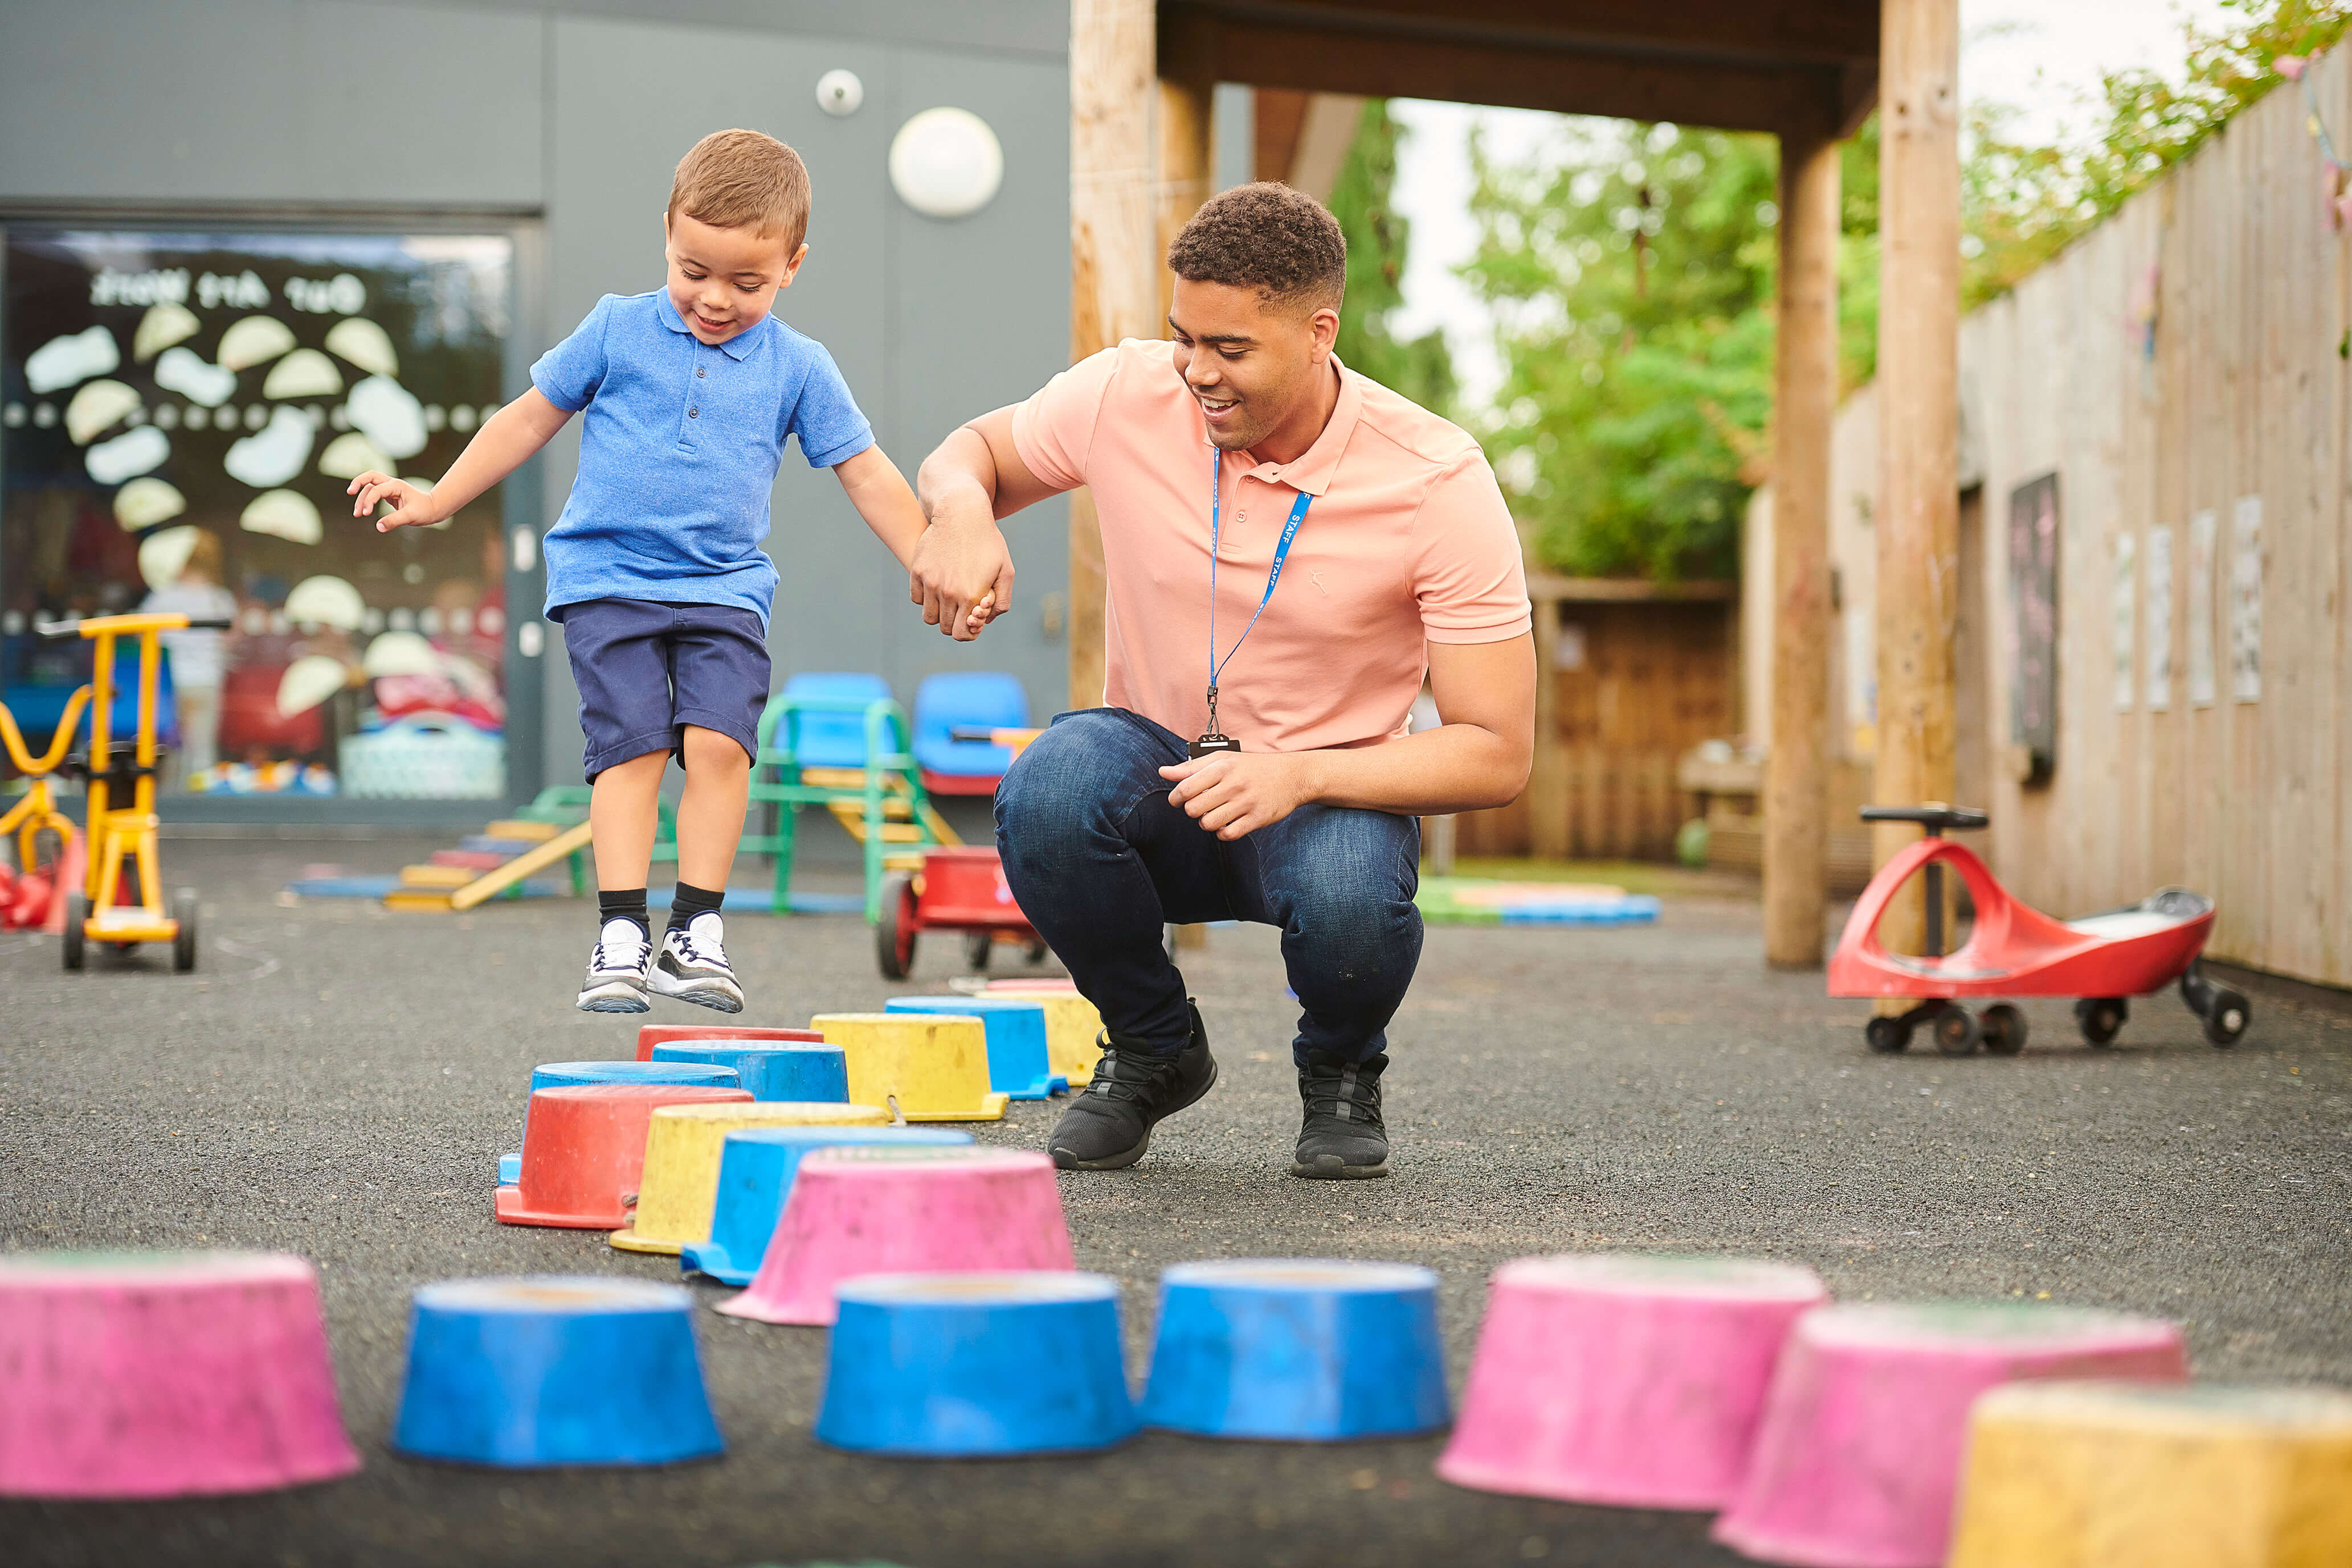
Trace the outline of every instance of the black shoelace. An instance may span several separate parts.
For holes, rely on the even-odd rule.
[[[1140,1100],[1165,1069],[1174,1067],[1174,1058],[1163,1058],[1138,1053],[1130,1054],[1109,1043],[1107,1033],[1100,1040],[1102,1054],[1095,1068],[1088,1091],[1104,1097]]]
[[[1305,1079],[1302,1096],[1307,1115],[1326,1114],[1342,1121],[1373,1122],[1380,1121],[1380,1087],[1378,1079],[1365,1076],[1355,1063],[1339,1068],[1315,1071]]]

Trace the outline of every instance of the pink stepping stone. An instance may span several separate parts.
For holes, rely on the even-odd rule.
[[[341,1478],[361,1468],[343,1426],[313,1268],[298,1256],[222,1252],[28,1253],[0,1257],[0,1495],[59,1499],[125,1499],[261,1491]]]
[[[762,1263],[748,1289],[716,1309],[722,1313],[774,1323],[830,1326],[837,1315],[835,1287],[843,1279],[864,1274],[960,1271],[1073,1270],[1075,1259],[1062,1212],[1051,1159],[1043,1152],[985,1147],[869,1144],[821,1149],[803,1160]]]
[[[1798,1321],[1778,1367],[1747,1478],[1714,1531],[1717,1540],[1753,1558],[1806,1568],[1938,1568],[1948,1549],[1970,1405],[1988,1388],[2027,1379],[2072,1377],[2175,1382],[2188,1376],[2182,1337],[2173,1323],[2109,1312],[2020,1303],[1832,1306],[1811,1311]]]
[[[1441,1479],[1475,1489],[1622,1506],[1712,1510],[1728,1500],[1744,1475],[1776,1361],[1798,1316],[1829,1299],[1818,1276],[1802,1266],[1737,1258],[1608,1254],[1518,1258],[1497,1268],[1453,1438],[1434,1468]]]

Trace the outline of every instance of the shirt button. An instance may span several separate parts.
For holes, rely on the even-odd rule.
[[[698,417],[698,408],[689,408],[688,415],[689,418]]]
[[[707,376],[707,368],[703,367],[697,367],[696,374],[698,377],[702,377]]]

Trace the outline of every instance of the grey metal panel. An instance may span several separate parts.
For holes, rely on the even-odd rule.
[[[450,7],[685,24],[824,37],[926,43],[946,47],[1066,58],[1069,34],[1068,0],[430,0]],[[711,68],[700,61],[680,57],[679,70],[698,77]]]
[[[977,414],[1026,397],[1067,364],[1069,193],[1068,79],[1064,67],[911,49],[901,50],[890,97],[892,127],[922,110],[945,105],[967,109],[989,122],[1003,147],[1005,173],[1002,191],[989,205],[968,218],[946,221],[924,217],[888,197],[893,258],[892,353],[898,369],[895,425],[903,434],[893,452],[909,472],[953,428]],[[1048,717],[1067,700],[1066,631],[1048,637],[1039,614],[1046,595],[1067,595],[1067,503],[1057,498],[1007,521],[1018,578],[1013,612],[972,643],[956,644],[915,618],[895,618],[893,679],[908,698],[920,677],[940,669],[1010,670],[1022,678],[1036,716]]]
[[[320,0],[74,0],[69,5],[15,2],[0,7],[0,200],[535,205],[541,198],[542,22],[527,15]]]
[[[1218,192],[1255,181],[1255,89],[1242,84],[1220,83],[1213,91],[1213,185]]]

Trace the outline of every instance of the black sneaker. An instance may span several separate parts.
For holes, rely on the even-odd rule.
[[[1389,1059],[1383,1053],[1354,1064],[1315,1057],[1297,1077],[1305,1113],[1291,1174],[1314,1179],[1355,1179],[1386,1177],[1388,1147],[1381,1109],[1380,1078]]]
[[[1087,1090],[1075,1098],[1049,1137],[1049,1149],[1056,1165],[1065,1170],[1118,1170],[1134,1165],[1148,1150],[1153,1127],[1160,1120],[1196,1102],[1213,1086],[1218,1073],[1196,1005],[1192,1008],[1192,1037],[1186,1047],[1173,1058],[1150,1055],[1139,1048],[1120,1046],[1105,1030],[1102,1054]]]

